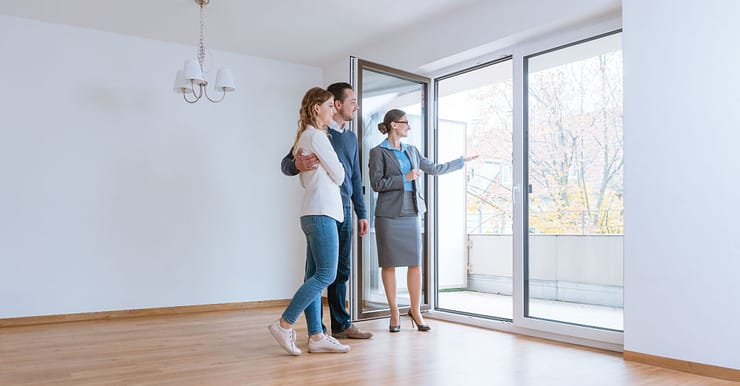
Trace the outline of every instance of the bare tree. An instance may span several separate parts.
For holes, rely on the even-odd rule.
[[[546,69],[529,75],[529,176],[534,190],[530,198],[530,223],[538,232],[551,233],[619,233],[623,231],[621,194],[623,177],[622,98],[622,63],[621,52],[614,52]]]

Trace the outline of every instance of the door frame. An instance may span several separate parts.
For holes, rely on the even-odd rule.
[[[351,56],[350,61],[350,78],[359,102],[359,109],[351,127],[359,139],[358,150],[360,166],[368,162],[363,156],[364,145],[362,140],[363,136],[363,106],[361,102],[363,87],[363,70],[367,70],[409,81],[419,83],[422,88],[422,114],[423,123],[421,129],[424,149],[420,149],[424,155],[429,156],[429,149],[433,148],[429,129],[432,116],[430,95],[431,79],[420,75]],[[363,253],[360,244],[359,230],[355,229],[353,241],[353,262],[352,277],[350,309],[353,320],[365,320],[385,317],[389,316],[389,310],[362,311],[362,304],[364,300],[363,283]],[[422,277],[422,289],[421,310],[431,310],[431,301],[435,297],[430,295],[429,291],[434,289],[433,276],[431,271],[433,258],[429,255],[433,245],[430,235],[430,220],[433,216],[426,212],[423,223],[423,234],[422,269],[424,273]],[[427,202],[433,202],[430,177],[424,174],[424,192]],[[363,194],[369,188],[369,181],[363,180]],[[400,313],[406,311],[408,307],[400,307]]]
[[[434,95],[433,100],[434,114],[433,119],[435,143],[434,152],[435,159],[439,159],[437,142],[439,117],[438,115],[439,105],[439,82],[444,80],[508,61],[512,61],[512,69],[513,67],[513,59],[512,55],[506,55],[476,65],[434,77],[433,82]],[[438,301],[439,289],[435,284],[434,293],[434,300],[435,310],[466,316],[483,318],[500,321],[511,322],[512,319],[505,318],[487,315],[483,315],[469,312],[444,308],[438,308],[439,300]],[[434,240],[434,266],[439,267],[439,241],[437,237],[439,231],[437,218],[439,201],[434,200],[434,230],[433,234]],[[435,268],[435,283],[438,282],[438,273]],[[437,183],[434,186],[435,197],[437,193]],[[514,129],[512,126],[512,140]]]

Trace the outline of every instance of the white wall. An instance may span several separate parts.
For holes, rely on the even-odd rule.
[[[736,67],[740,59],[738,47],[740,3],[733,1],[684,1],[679,4],[669,0],[625,0],[623,8],[624,85],[625,95],[625,350],[733,368],[740,368],[740,356],[737,351],[740,340],[740,206],[740,160],[737,153],[740,140],[740,117],[737,113],[740,74]]]
[[[290,298],[303,277],[304,241],[298,223],[299,182],[281,175],[278,164],[293,140],[300,99],[307,88],[323,84],[321,69],[217,51],[212,53],[214,65],[232,67],[239,89],[219,104],[201,102],[190,106],[172,91],[175,70],[196,53],[193,47],[0,16],[0,72],[4,76],[0,105],[0,318],[68,313]]]

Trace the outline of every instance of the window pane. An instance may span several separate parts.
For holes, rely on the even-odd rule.
[[[440,80],[437,84],[438,128],[437,137],[439,162],[445,162],[464,154],[479,155],[479,159],[466,165],[465,173],[457,172],[438,177],[438,271],[438,308],[504,319],[512,319],[512,172],[512,105],[513,101],[512,60],[506,60]]]
[[[623,286],[623,113],[621,32],[526,58],[527,74],[527,177],[529,186],[527,223],[528,227],[525,285],[528,292],[525,316],[618,330],[622,330]]]

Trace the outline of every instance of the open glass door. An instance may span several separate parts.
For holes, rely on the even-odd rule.
[[[426,134],[429,118],[429,79],[417,75],[358,59],[352,57],[353,80],[360,107],[355,128],[359,141],[359,155],[362,172],[365,205],[368,211],[369,232],[364,238],[357,237],[357,250],[353,273],[353,317],[357,320],[387,316],[389,312],[378,264],[374,222],[374,212],[377,193],[373,192],[369,183],[368,161],[369,151],[385,139],[385,135],[378,131],[377,126],[389,109],[397,108],[405,111],[412,129],[404,142],[415,146],[425,155],[427,147]],[[422,264],[423,279],[422,288],[422,309],[428,309],[430,305],[429,290],[430,286],[429,227],[422,214],[422,237],[424,246]],[[400,267],[396,269],[398,302],[400,308],[408,307],[409,301],[406,285],[406,268]],[[426,176],[421,182],[423,191],[427,194],[428,186]]]

